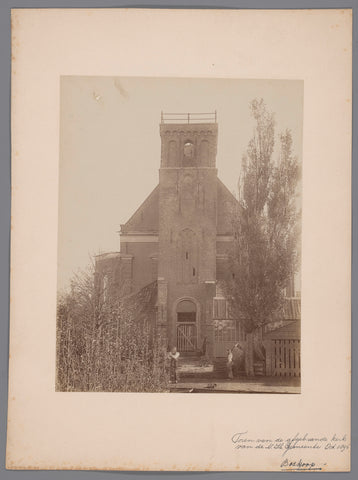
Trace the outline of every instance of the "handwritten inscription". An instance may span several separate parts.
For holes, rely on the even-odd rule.
[[[322,470],[327,463],[318,464],[308,459],[310,451],[324,450],[328,453],[329,451],[344,452],[349,449],[349,441],[347,435],[339,435],[335,434],[328,436],[317,436],[306,433],[302,434],[298,433],[291,437],[281,438],[280,437],[274,438],[255,438],[251,436],[248,431],[234,433],[231,439],[235,449],[242,450],[250,449],[263,450],[275,450],[284,458],[280,465],[281,469],[304,470]],[[307,459],[289,460],[289,453],[294,451],[299,451],[307,455]]]

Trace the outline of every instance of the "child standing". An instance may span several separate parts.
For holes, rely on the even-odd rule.
[[[168,355],[168,359],[170,360],[170,383],[177,383],[178,381],[177,369],[179,357],[180,355],[175,346],[171,349],[171,350]]]

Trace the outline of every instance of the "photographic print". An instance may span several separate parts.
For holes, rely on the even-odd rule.
[[[56,391],[225,393],[300,393],[301,366],[300,361],[300,304],[301,186],[303,81],[270,80],[90,77],[62,76],[61,81],[59,199]]]
[[[11,283],[8,411],[6,465],[8,469],[150,471],[348,471],[350,467],[350,349],[352,30],[351,9],[272,10],[168,9],[113,8],[93,9],[14,9],[12,13],[11,146]]]

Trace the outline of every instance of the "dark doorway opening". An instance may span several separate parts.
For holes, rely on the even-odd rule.
[[[195,323],[196,321],[196,312],[178,312],[177,315],[177,320],[179,323],[186,322]]]

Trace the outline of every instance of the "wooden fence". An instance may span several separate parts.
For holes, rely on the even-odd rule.
[[[271,339],[266,344],[266,375],[300,377],[300,340],[296,339]]]
[[[300,377],[301,373],[301,367],[300,352],[301,348],[300,335],[300,322],[296,321],[293,321],[284,326],[264,335],[263,340],[265,350],[266,375],[271,376],[283,376]]]

